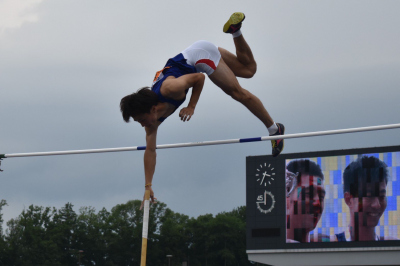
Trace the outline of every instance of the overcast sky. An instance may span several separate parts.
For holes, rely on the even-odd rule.
[[[285,124],[287,134],[305,132],[399,123],[400,73],[400,1],[310,1],[254,0],[250,1],[172,0],[168,1],[42,0],[0,0],[0,154],[27,152],[104,148],[145,145],[145,133],[139,124],[123,122],[119,109],[120,98],[150,84],[156,71],[161,70],[168,58],[173,57],[195,41],[205,39],[234,52],[232,37],[222,32],[223,25],[234,11],[243,11],[247,17],[241,30],[252,49],[258,65],[258,72],[251,80],[240,79],[240,84],[260,98],[275,120]],[[5,221],[15,217],[31,204],[61,208],[67,202],[74,204],[77,211],[82,206],[92,206],[98,209],[111,207],[129,200],[142,198],[144,189],[143,151],[117,153],[4,159],[2,165],[0,197],[10,204],[3,210]],[[271,154],[271,143],[254,143],[162,150],[158,150],[157,167],[152,186],[157,198],[173,210],[194,217],[208,213],[216,214],[245,204],[245,156]],[[207,79],[192,121],[184,123],[179,120],[177,112],[163,123],[158,132],[158,144],[254,137],[268,135],[266,129],[249,111],[226,95]],[[394,145],[400,145],[399,129],[376,132],[287,140],[284,153]]]

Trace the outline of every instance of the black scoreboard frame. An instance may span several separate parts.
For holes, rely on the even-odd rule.
[[[374,241],[344,242],[324,242],[302,243],[286,243],[286,206],[285,183],[285,174],[286,160],[293,159],[353,155],[377,153],[400,152],[400,146],[387,146],[385,147],[361,148],[341,150],[320,151],[300,153],[282,154],[276,158],[270,155],[258,156],[248,156],[246,159],[246,244],[248,253],[255,252],[259,253],[263,251],[267,253],[274,252],[291,252],[306,252],[314,250],[325,250],[339,251],[343,249],[351,250],[355,248],[359,251],[369,251],[373,248],[400,247],[400,240]],[[259,185],[256,176],[261,168],[271,170],[274,175],[274,180],[266,188]],[[261,209],[257,203],[257,197],[268,191],[272,195],[268,195],[270,204],[274,204],[273,208]]]

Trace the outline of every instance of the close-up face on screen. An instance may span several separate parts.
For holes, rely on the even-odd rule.
[[[286,243],[362,241],[377,241],[398,240],[400,236],[400,212],[397,207],[400,197],[400,152],[337,156],[295,159],[286,160]]]

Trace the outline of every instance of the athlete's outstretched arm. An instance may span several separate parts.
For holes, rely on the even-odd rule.
[[[150,128],[149,127],[145,127],[146,133],[146,149],[144,153],[144,160],[145,182],[145,190],[150,190],[150,194],[151,202],[155,201],[154,193],[152,189],[152,182],[155,171],[156,163],[156,139],[157,135],[158,125],[155,126]]]
[[[182,121],[189,121],[191,117],[194,113],[194,110],[200,97],[204,84],[205,79],[205,75],[201,73],[190,74],[184,75],[178,78],[169,79],[165,80],[161,88],[163,95],[173,99],[179,100],[185,98],[185,90],[193,87],[191,97],[189,103],[187,107],[181,109],[179,115]]]

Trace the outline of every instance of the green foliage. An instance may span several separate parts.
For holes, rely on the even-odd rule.
[[[5,236],[8,254],[4,257],[4,265],[60,265],[58,261],[58,249],[57,244],[52,240],[53,236],[49,229],[54,227],[52,223],[52,217],[55,212],[55,209],[41,207],[31,205],[19,215],[20,216],[7,222],[8,228]]]
[[[73,205],[68,203],[60,209],[32,205],[22,211],[18,217],[7,222],[7,231],[0,231],[0,265],[75,265],[79,262],[83,265],[98,265],[102,266],[127,265],[140,265],[141,254],[143,213],[140,209],[141,201],[134,200],[114,206],[109,213],[105,208],[97,212],[93,207],[81,207],[78,214],[73,209]],[[245,207],[239,207],[230,212],[221,213],[215,216],[211,214],[202,215],[196,218],[190,218],[186,215],[174,212],[161,202],[151,206],[150,212],[147,259],[147,266],[159,266],[168,265],[167,255],[174,255],[171,259],[171,265],[182,265],[182,261],[187,261],[189,266],[252,265],[248,262],[245,250]],[[0,200],[0,230],[3,222],[1,210],[7,204],[5,200]]]

